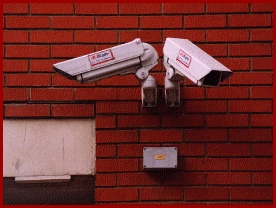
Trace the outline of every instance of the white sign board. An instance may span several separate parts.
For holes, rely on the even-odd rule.
[[[27,177],[36,176],[50,176],[73,175],[83,175],[94,174],[95,164],[95,125],[94,120],[90,119],[26,119],[22,120],[3,120],[3,177],[16,177],[23,176]]]

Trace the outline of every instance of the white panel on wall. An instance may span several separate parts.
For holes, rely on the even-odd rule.
[[[95,123],[93,119],[30,119],[18,120],[3,120],[3,177],[30,176],[49,176],[72,175],[83,175],[94,174],[95,170]]]

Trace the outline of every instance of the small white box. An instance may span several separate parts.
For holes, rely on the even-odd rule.
[[[177,148],[175,147],[145,147],[143,150],[143,167],[146,169],[173,169],[177,168]]]

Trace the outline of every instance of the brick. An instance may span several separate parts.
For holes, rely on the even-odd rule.
[[[211,156],[227,157],[238,156],[250,156],[250,152],[251,144],[243,144],[229,143],[223,144],[211,143],[213,144],[208,144],[208,155]]]
[[[273,68],[273,58],[271,57],[255,57],[253,58],[252,59],[252,70],[272,70]]]
[[[96,116],[96,128],[115,128],[115,116],[98,116],[100,115]]]
[[[212,56],[227,56],[227,45],[225,44],[206,44],[202,45],[198,44],[197,46],[207,53]]]
[[[4,59],[3,62],[3,72],[28,72],[28,61],[26,60],[18,60]]]
[[[161,4],[159,3],[125,3],[121,3],[120,2],[119,7],[120,14],[160,14],[161,12]]]
[[[206,98],[211,99],[236,99],[249,98],[249,88],[247,87],[238,87],[220,86],[222,87],[214,88],[210,88],[206,89]]]
[[[99,51],[108,49],[109,48],[116,46],[115,44],[106,44],[102,45],[95,45],[95,51]]]
[[[204,142],[221,141],[227,141],[227,130],[221,129],[198,129],[194,130],[190,129],[192,130],[186,130],[185,133],[185,141],[195,141]]]
[[[240,30],[242,29],[229,30],[207,30],[206,35],[207,42],[242,42],[249,41],[249,30],[244,30],[246,29]]]
[[[230,101],[229,102],[230,108],[230,112],[272,112],[272,102],[268,100],[232,100]]]
[[[271,46],[271,44],[267,43],[248,43],[246,44],[235,44],[229,45],[229,55],[232,56],[256,56],[271,55],[272,51]]]
[[[235,15],[229,15],[228,18],[228,26],[231,27],[258,27],[271,26],[271,15],[269,14],[241,14],[237,15],[233,14]]]
[[[97,145],[96,148],[96,157],[115,157],[116,155],[116,146],[114,145]]]
[[[182,14],[200,13],[204,13],[205,11],[205,7],[204,3],[164,3],[164,13],[172,14],[176,13],[177,14]]]
[[[230,170],[236,171],[240,170],[247,171],[272,171],[273,169],[273,158],[230,158]]]
[[[86,84],[82,84],[77,82],[74,80],[70,80],[63,76],[58,74],[54,74],[52,80],[52,86],[68,86],[66,87],[72,86],[70,87],[77,86],[82,87],[91,86],[95,86],[95,82]],[[52,64],[48,69],[51,67],[52,70]],[[53,62],[55,63],[59,62],[57,61]],[[37,63],[39,65],[43,63]],[[46,62],[46,64],[50,64],[48,63]],[[46,69],[44,70],[47,70],[47,66]]]
[[[137,201],[138,199],[138,188],[134,187],[128,188],[123,188],[119,187],[121,188],[97,188],[95,191],[95,201],[98,202],[104,201],[108,202],[117,201]]]
[[[136,16],[105,16],[100,17],[96,17],[96,20],[97,28],[114,28],[118,29],[125,28],[138,28],[138,17]]]
[[[181,187],[144,187],[140,188],[140,200],[183,200],[183,188]]]
[[[36,59],[34,60],[30,60],[30,71],[33,72],[53,72],[53,64],[63,61],[65,60],[61,59]]]
[[[269,185],[267,184],[272,185],[273,183],[273,172],[253,172],[252,175],[252,184],[261,185],[265,185],[263,184]]]
[[[134,171],[138,171],[138,159],[97,159],[96,166],[97,172],[125,172]]]
[[[79,30],[75,31],[75,42],[88,43],[116,43],[117,41],[117,32],[115,31],[105,31],[107,30],[101,31],[97,30],[89,31],[82,30]]]
[[[3,88],[3,99],[4,103],[6,101],[28,101],[29,99],[29,90],[24,88]]]
[[[76,3],[76,14],[117,14],[117,3]]]
[[[163,33],[163,40],[164,42],[167,37],[181,38],[184,39],[188,39],[192,42],[205,42],[205,31],[203,30],[164,30]]]
[[[161,31],[153,30],[133,30],[129,31],[120,31],[120,42],[128,42],[133,40],[137,38],[139,38],[144,42],[161,42],[162,40]]]
[[[108,173],[107,174],[105,173],[97,173],[95,176],[95,186],[99,187],[100,186],[116,186],[116,174],[114,173],[110,173],[112,174]]]
[[[26,28],[49,28],[50,26],[50,17],[42,16],[7,16],[6,19],[6,28],[21,28],[19,29]]]
[[[181,16],[141,16],[141,28],[181,28],[183,27],[182,18]]]
[[[250,59],[248,58],[217,58],[217,60],[230,69],[234,71],[237,70],[249,70],[250,68]]]
[[[188,99],[204,99],[204,88],[192,87],[184,87],[180,89],[180,98],[185,100]]]
[[[3,33],[3,43],[28,43],[29,39],[28,41],[28,33],[27,31],[11,30],[4,30]]]
[[[72,58],[75,57],[82,56],[87,54],[95,52],[94,51],[94,46],[90,45],[53,45],[52,48],[52,57]]]
[[[163,64],[161,59],[159,59],[158,62],[157,66],[154,67],[151,71],[152,72],[156,72],[154,71],[158,72],[161,72],[163,69]]]
[[[55,117],[93,117],[94,115],[94,105],[92,104],[53,104],[52,107],[52,116]]]
[[[251,32],[251,41],[273,41],[273,29],[252,29]]]
[[[42,104],[36,104],[38,105],[30,104],[17,105],[11,104],[13,105],[5,105],[5,116],[8,117],[46,117],[50,116],[50,105]]]
[[[268,141],[272,141],[272,131],[273,130],[269,129],[253,128],[251,129],[230,129],[229,134],[229,139],[230,141],[241,142],[255,142]]]
[[[139,81],[136,76],[135,77],[132,73],[131,75],[118,76],[110,77],[109,78],[98,81],[97,82],[97,86],[137,86],[139,85]]]
[[[3,3],[3,14],[27,14],[28,12],[28,3]]]
[[[117,148],[118,153],[118,157],[142,157],[143,155],[143,148],[146,147],[155,147],[160,145],[139,144],[118,144]]]
[[[119,116],[118,117],[118,127],[155,127],[159,126],[159,116],[151,115],[121,115]]]
[[[180,115],[168,115],[162,116],[162,127],[202,127],[203,125],[203,115],[198,114],[192,115],[187,115],[184,114]]]
[[[99,143],[116,143],[133,142],[138,142],[138,132],[135,130],[97,130],[96,133],[96,142]]]
[[[74,12],[73,3],[31,3],[31,14],[73,14]]]
[[[161,184],[166,185],[185,185],[183,186],[190,185],[206,185],[206,179],[205,181],[206,175],[205,173],[189,172],[175,172],[177,173],[173,173],[170,175],[166,175],[166,174],[159,176],[159,181],[160,179]]]
[[[251,3],[251,11],[254,12],[273,12],[273,3]]]
[[[206,115],[206,121],[207,127],[247,127],[248,125],[248,115],[244,114],[238,114],[240,115],[232,114],[228,114],[224,115],[222,114],[220,115]]]
[[[36,89],[31,89],[31,100],[34,101],[69,101],[73,100],[73,89],[44,89],[34,88]]]
[[[252,146],[253,152],[253,156],[273,156],[273,144],[271,143],[260,143],[256,144],[253,144]]]
[[[248,3],[230,3],[232,4],[226,3],[207,3],[207,12],[210,13],[236,13],[245,12],[249,12],[249,7]]]
[[[178,149],[178,155],[181,156],[204,156],[206,151],[205,150],[205,144],[197,144],[189,143],[185,143],[183,144],[178,144],[162,145],[164,146],[168,146],[177,147]]]
[[[272,77],[273,77],[272,73],[268,72],[242,72],[240,73],[236,73],[232,76],[229,79],[230,84],[233,85],[249,85],[268,84],[272,84]]]
[[[73,32],[71,31],[31,31],[30,36],[30,41],[33,43],[72,43],[73,41]]]
[[[97,102],[97,113],[117,113],[115,114],[122,113],[138,113],[139,111],[139,106],[140,106],[139,102],[133,101],[126,102],[120,101],[99,101],[101,102]]]
[[[227,26],[226,21],[226,15],[198,15],[196,16],[193,15],[189,16],[185,16],[184,19],[184,28],[222,28]]]
[[[94,27],[94,17],[88,16],[83,17],[81,16],[55,16],[53,17],[52,18],[52,28],[57,28],[76,29],[93,29]]]
[[[273,198],[273,188],[271,187],[232,187],[231,190],[231,200],[272,200]]]
[[[230,198],[229,188],[225,187],[192,187],[190,188],[186,188],[185,190],[185,194],[186,200],[190,201],[191,200],[229,200]]]
[[[254,127],[272,127],[273,125],[273,115],[271,114],[254,114],[256,115],[251,115],[251,125]]]
[[[37,45],[9,45],[7,46],[6,47],[6,57],[13,58],[46,58],[50,57],[50,50],[49,46]]]
[[[212,172],[208,173],[208,184],[215,185],[250,185],[251,183],[251,173],[249,172]]]
[[[184,171],[224,171],[228,170],[228,158],[190,158],[186,157],[184,158],[179,160],[179,168]]]
[[[160,183],[160,181],[158,179],[158,177],[152,177],[152,175],[144,172],[139,172],[137,173],[118,173],[118,186],[134,186],[151,185],[159,185]]]
[[[75,99],[78,100],[113,100],[117,99],[117,92],[116,88],[77,88],[75,94]]]
[[[183,131],[181,130],[172,129],[168,129],[166,130],[141,130],[140,133],[140,142],[178,142],[183,141]],[[173,135],[173,137],[170,136]]]
[[[9,74],[11,75],[7,75],[6,79],[7,85],[8,86],[50,86],[51,80],[51,78],[49,74]]]
[[[210,100],[206,101],[207,100],[200,100],[198,101],[186,101],[184,102],[184,106],[185,112],[191,113],[191,112],[195,113],[208,112],[227,112],[227,101],[217,101],[219,100],[214,101]]]
[[[159,56],[159,57],[163,57],[163,49],[164,45],[162,44],[158,44],[152,43],[154,44],[150,44],[153,46],[157,52]]]

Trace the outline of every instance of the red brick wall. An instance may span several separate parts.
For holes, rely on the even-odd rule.
[[[273,67],[272,44],[273,39],[272,24],[273,4],[238,3],[228,4],[180,4],[172,3],[120,4],[112,3],[104,4],[92,3],[84,4],[76,3],[50,4],[24,3],[20,4],[10,3],[4,5],[4,35],[4,70],[3,83],[4,118],[37,117],[35,118],[96,117],[97,163],[95,199],[98,204],[106,203],[111,204],[214,204],[218,203],[229,204],[243,203],[245,204],[272,204],[272,97],[272,84]],[[153,45],[159,53],[161,63],[150,73],[158,80],[159,92],[158,107],[151,109],[141,108],[140,91],[140,83],[133,75],[106,79],[92,84],[80,85],[53,72],[52,64],[57,62],[130,41],[137,37]],[[162,49],[166,37],[173,37],[189,39],[234,71],[233,75],[218,88],[204,88],[196,86],[186,78],[181,88],[181,107],[174,109],[165,107],[163,83],[165,72],[162,62]],[[177,171],[162,172],[146,172],[142,166],[142,149],[146,146],[177,146],[179,151],[179,166]]]

